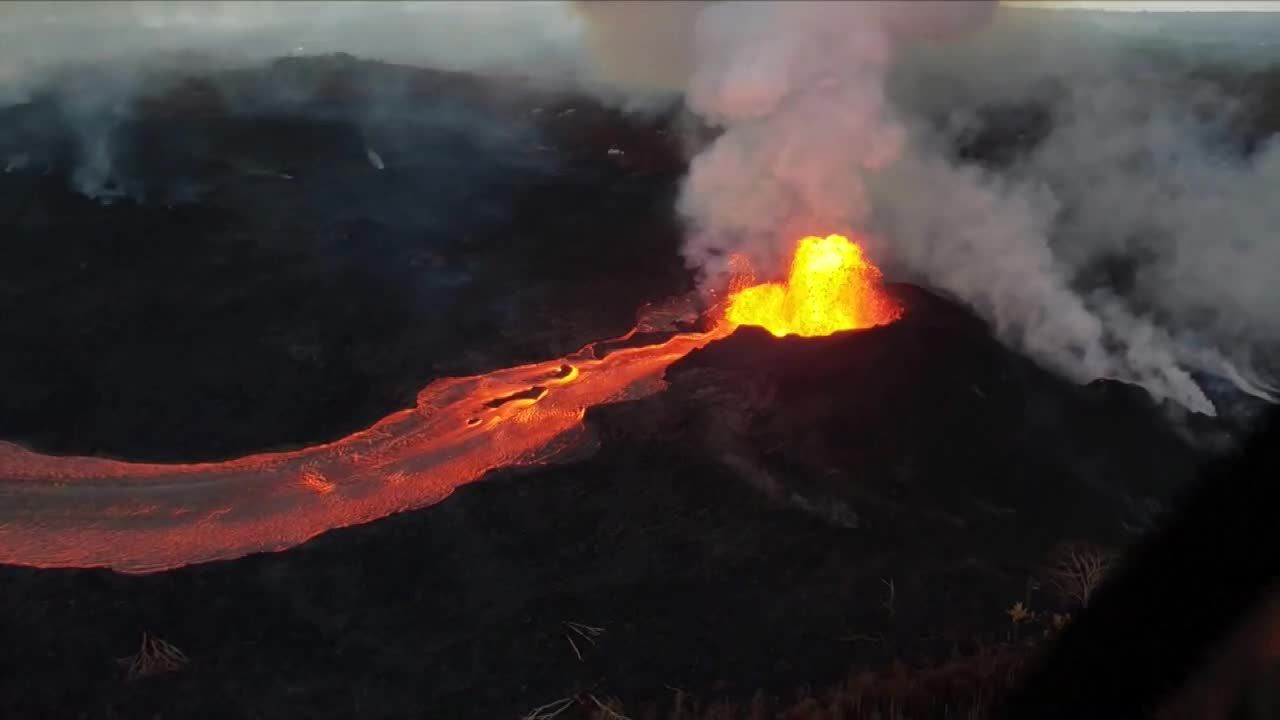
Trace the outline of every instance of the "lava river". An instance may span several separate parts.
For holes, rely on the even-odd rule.
[[[492,469],[548,460],[572,442],[587,407],[645,396],[662,388],[662,372],[674,361],[729,331],[727,326],[705,333],[675,335],[661,344],[617,349],[597,360],[594,344],[561,360],[510,368],[483,375],[437,380],[419,393],[417,407],[396,412],[367,429],[332,443],[290,452],[252,455],[224,462],[188,464],[142,464],[87,457],[56,457],[31,452],[13,444],[0,442],[0,563],[53,567],[106,567],[125,572],[146,572],[295,546],[329,529],[371,521],[402,510],[433,504]]]
[[[478,376],[440,379],[419,392],[416,407],[396,412],[368,428],[337,441],[290,452],[258,454],[221,462],[182,464],[133,463],[99,458],[49,456],[0,441],[0,563],[48,567],[105,567],[124,572],[139,573],[293,547],[327,530],[375,520],[396,512],[437,503],[459,487],[495,469],[548,461],[577,444],[587,408],[644,396],[662,389],[665,368],[690,352],[728,334],[737,324],[762,324],[779,336],[790,331],[745,316],[738,318],[731,317],[708,332],[675,334],[659,344],[625,347],[619,342],[595,343],[563,359],[505,369]],[[809,237],[799,245],[823,251],[807,262],[799,251],[786,284],[771,284],[770,312],[799,307],[810,324],[822,305],[841,319],[826,332],[889,322],[897,315],[849,311],[849,303],[870,303],[877,308],[889,308],[879,288],[866,285],[867,270],[842,236],[831,236],[816,245]],[[788,287],[802,294],[810,287],[824,298],[819,304],[786,294]],[[839,289],[846,283],[858,284],[856,297]],[[634,333],[659,327],[643,323]]]

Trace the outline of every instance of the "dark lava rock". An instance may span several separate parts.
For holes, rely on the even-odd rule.
[[[1204,472],[1196,487],[1181,499],[1174,514],[1132,552],[1124,567],[1091,598],[1090,605],[1061,636],[1052,653],[1026,678],[1023,686],[1004,702],[996,718],[1152,717],[1162,705],[1170,717],[1274,717],[1276,692],[1275,637],[1280,618],[1276,581],[1280,574],[1280,548],[1273,525],[1280,468],[1280,416],[1272,412],[1269,424],[1239,454],[1218,460]],[[1247,703],[1259,700],[1262,706],[1250,708]],[[1250,698],[1250,685],[1260,693]]]
[[[0,351],[0,437],[44,451],[166,460],[211,459],[338,438],[414,401],[415,393],[431,380],[555,357],[630,329],[639,305],[688,291],[691,278],[678,252],[681,233],[671,209],[684,160],[666,117],[638,120],[585,100],[493,80],[340,58],[285,59],[264,68],[173,80],[148,89],[125,111],[86,112],[63,94],[49,93],[0,112],[0,162],[21,157],[0,181]],[[78,172],[97,163],[125,196],[99,202],[74,191]]]
[[[863,486],[868,475],[890,481],[878,495],[894,497],[892,505],[913,509],[891,524],[910,534],[915,528],[899,526],[921,509],[936,506],[948,522],[961,528],[987,515],[998,517],[1043,512],[1044,516],[1020,517],[1008,527],[1027,543],[1027,533],[1061,534],[1066,528],[1105,534],[1150,523],[1144,508],[1154,508],[1194,475],[1193,454],[1160,410],[1141,389],[1115,382],[1098,382],[1082,388],[1062,380],[998,343],[974,315],[913,286],[894,286],[907,309],[904,319],[887,326],[825,338],[775,338],[755,328],[742,328],[731,337],[689,356],[670,371],[674,392],[688,373],[701,388],[720,388],[740,406],[749,405],[751,431],[736,451],[749,454],[753,465],[805,478],[815,492],[845,492]],[[788,441],[798,434],[806,438],[803,447]],[[853,510],[862,504],[853,495],[846,499]]]
[[[496,473],[432,507],[327,534],[294,550],[133,578],[100,571],[0,568],[0,701],[15,717],[385,717],[512,718],[575,691],[651,700],[679,687],[699,698],[748,697],[759,688],[788,697],[799,684],[823,688],[860,663],[925,662],[1016,639],[1004,611],[1019,600],[1045,612],[1062,604],[1031,581],[1059,540],[1088,540],[1120,546],[1187,482],[1201,459],[1144,395],[1073,386],[1001,346],[971,314],[920,289],[896,287],[909,313],[891,326],[815,339],[778,339],[748,327],[687,357],[668,370],[669,389],[644,399],[592,409],[586,421],[599,446],[592,456],[570,464]],[[192,659],[182,671],[129,683],[114,660],[134,652],[144,630],[175,644]],[[604,631],[589,642],[566,623],[579,623]]]

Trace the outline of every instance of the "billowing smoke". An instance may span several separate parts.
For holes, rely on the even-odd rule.
[[[1036,14],[1001,13],[996,23],[970,39],[917,53],[896,69],[894,100],[912,127],[912,155],[876,180],[876,227],[906,264],[976,305],[1011,339],[1076,377],[1112,376],[1141,383],[1154,393],[1203,412],[1211,407],[1190,369],[1225,378],[1252,394],[1264,394],[1280,332],[1272,312],[1280,297],[1272,278],[1280,263],[1274,188],[1280,147],[1248,107],[1266,106],[1258,70],[1279,58],[1274,45],[1248,48],[1249,30],[1277,26],[1275,16],[1232,18],[1092,16],[1037,23]],[[993,139],[1020,150],[985,166],[956,162],[955,145],[973,137],[974,125],[998,125],[1003,117],[1008,126]],[[927,186],[931,202],[921,205],[912,195]]]
[[[688,84],[687,103],[691,110],[725,130],[710,147],[693,159],[680,210],[691,219],[695,231],[687,249],[690,260],[714,275],[720,273],[727,253],[744,253],[761,267],[776,267],[799,233],[866,230],[872,213],[865,177],[890,165],[902,155],[905,129],[893,116],[884,91],[895,40],[915,33],[957,31],[981,22],[992,8],[988,3],[747,3],[721,3],[700,14],[697,27],[696,66]]]
[[[729,3],[709,6],[696,17],[694,63],[687,87],[687,106],[723,131],[692,163],[679,205],[691,228],[685,254],[712,289],[722,285],[729,255],[746,254],[758,268],[780,272],[796,238],[805,233],[850,232],[864,237],[876,259],[896,273],[951,292],[985,315],[1004,339],[1079,381],[1108,376],[1141,384],[1155,396],[1201,412],[1215,412],[1196,371],[1210,373],[1259,394],[1257,350],[1280,339],[1273,310],[1280,302],[1274,275],[1280,264],[1274,191],[1280,144],[1264,141],[1244,155],[1224,148],[1212,131],[1228,113],[1226,104],[1189,103],[1188,88],[1167,82],[1170,58],[1126,40],[1098,43],[1098,28],[1046,44],[1044,27],[1053,25],[1052,13],[1037,12],[1039,22],[1011,28],[1007,22],[988,23],[995,7],[986,3]],[[1027,102],[1043,127],[1014,128],[997,141],[1025,153],[1012,159],[970,158],[956,152],[988,111],[1012,113]]]

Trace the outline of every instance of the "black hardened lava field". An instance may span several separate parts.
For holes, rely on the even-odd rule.
[[[1264,190],[1280,178],[1280,65],[1224,53],[1251,23],[1218,18],[1223,32],[1176,54],[1105,12],[1096,31],[1139,58],[1106,84],[1111,44],[1062,51],[1038,23],[1068,13],[971,3],[264,4],[82,5],[102,24],[103,46],[56,30],[61,5],[33,3],[0,12],[0,116],[0,713],[3,718],[425,718],[444,720],[922,720],[928,718],[1267,718],[1279,708],[1280,614],[1274,609],[1280,550],[1273,538],[1277,347],[1268,261],[1280,262]],[[423,23],[422,61],[363,16]],[[1042,78],[1008,58],[1034,56],[1055,69]],[[556,74],[512,60],[526,46]],[[462,51],[452,23],[473,33]]]

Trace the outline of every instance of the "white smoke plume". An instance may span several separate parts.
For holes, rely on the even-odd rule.
[[[992,229],[991,252],[971,255],[969,274],[916,257],[916,265],[936,281],[980,306],[988,302],[987,315],[1018,325],[1012,336],[1045,360],[1078,377],[1110,376],[1141,383],[1155,394],[1207,413],[1213,408],[1187,370],[1200,370],[1231,380],[1242,390],[1265,397],[1280,335],[1273,309],[1280,301],[1274,277],[1280,266],[1279,209],[1274,202],[1280,149],[1266,128],[1251,127],[1242,104],[1266,102],[1257,85],[1226,92],[1207,77],[1248,78],[1280,58],[1277,46],[1261,44],[1242,52],[1260,28],[1280,29],[1279,17],[1152,19],[1164,35],[1143,34],[1142,18],[1088,16],[1090,25],[1064,18],[1051,33],[1012,12],[981,34],[901,68],[896,100],[905,117],[914,118],[915,149],[935,143],[933,174],[954,172],[935,144],[955,138],[925,129],[924,117],[962,119],[982,105],[1034,104],[1049,118],[1045,138],[996,174],[966,167],[975,186],[990,189],[1000,200],[991,214],[1039,199],[1036,233],[1011,224]],[[906,190],[879,194],[878,229],[893,238],[895,248],[917,254],[935,245],[966,234],[954,216],[936,206],[922,210]],[[1008,288],[1009,278],[1036,288],[1035,277],[1053,281],[1058,291],[1041,299],[1017,287],[1007,303],[997,302],[993,288]],[[919,162],[902,164],[888,175],[900,187],[923,181]],[[1041,271],[1016,260],[1029,254],[1053,258]],[[1086,353],[1066,353],[1090,337]],[[942,207],[964,195],[951,189]],[[1122,33],[1097,23],[1121,23]],[[1101,283],[1090,277],[1111,274]]]
[[[723,279],[728,254],[744,253],[759,267],[780,271],[796,237],[804,233],[850,232],[863,237],[880,263],[955,294],[990,320],[1004,339],[1079,381],[1107,377],[1139,383],[1156,396],[1206,414],[1216,410],[1190,371],[1211,371],[1256,392],[1249,349],[1280,338],[1273,309],[1280,304],[1275,278],[1280,262],[1274,190],[1280,143],[1267,144],[1247,159],[1225,159],[1202,138],[1192,113],[1169,88],[1135,92],[1133,75],[1142,67],[1118,50],[1100,56],[1088,42],[1057,49],[1043,45],[1043,28],[1025,27],[1011,45],[1005,27],[987,28],[964,48],[939,50],[919,38],[958,35],[983,25],[994,9],[986,3],[741,3],[713,5],[697,17],[695,64],[688,86],[687,105],[724,132],[693,161],[679,206],[693,227],[685,253],[713,288]],[[952,128],[930,123],[949,100],[975,111],[990,103],[1038,100],[1047,88],[1052,93],[1053,129],[1028,158],[1005,169],[990,169],[958,161],[951,150],[962,113],[951,112]],[[1134,288],[1080,288],[1081,276],[1112,252],[1140,265]],[[888,82],[896,71],[908,91],[892,94]],[[928,82],[897,69],[909,60]]]
[[[761,267],[777,267],[799,233],[866,229],[871,209],[864,181],[867,175],[887,167],[903,154],[904,127],[894,119],[884,91],[895,39],[913,33],[954,31],[981,22],[992,7],[986,3],[935,3],[745,2],[717,4],[700,15],[697,26],[696,66],[688,84],[687,105],[707,121],[724,128],[724,133],[692,162],[680,209],[692,220],[696,231],[686,250],[692,262],[714,274],[721,272],[726,253],[743,253]]]

